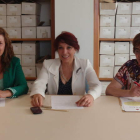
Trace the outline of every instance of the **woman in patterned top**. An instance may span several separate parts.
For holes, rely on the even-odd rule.
[[[123,65],[118,71],[118,72],[112,81],[109,85],[106,90],[106,94],[109,95],[111,95],[119,97],[129,97],[140,96],[140,87],[135,85],[134,82],[140,83],[140,33],[138,34],[137,34],[133,40],[133,51],[136,57],[136,59],[133,59],[128,61],[124,64]]]

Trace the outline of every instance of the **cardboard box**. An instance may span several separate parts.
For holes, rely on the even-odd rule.
[[[6,16],[6,4],[0,4],[0,16]]]
[[[43,65],[42,63],[37,63],[36,66],[37,73],[37,77],[38,77]]]
[[[115,66],[114,69],[114,78],[120,68],[122,67],[120,66]]]
[[[100,54],[105,54],[114,55],[114,42],[110,42],[102,41],[100,43]]]
[[[130,55],[130,60],[135,59],[136,59],[136,56],[134,55]]]
[[[10,38],[21,38],[21,28],[8,28],[6,29],[8,34],[9,34]]]
[[[100,3],[100,15],[115,15],[116,13],[116,3]]]
[[[131,23],[131,15],[116,15],[116,26],[119,27],[130,27]]]
[[[115,54],[115,65],[122,65],[128,61],[129,59],[129,54]]]
[[[22,67],[25,77],[36,77],[36,72],[35,67]]]
[[[12,27],[21,27],[21,16],[7,16],[7,27],[11,28]]]
[[[51,38],[51,27],[49,26],[38,26],[37,29],[37,38]]]
[[[100,26],[107,27],[114,27],[115,25],[115,16],[100,16]]]
[[[140,14],[140,2],[133,2],[133,7],[132,14]]]
[[[102,91],[101,94],[103,95],[107,95],[105,94],[107,86],[112,82],[101,82],[102,87]]]
[[[29,92],[31,92],[32,87],[34,83],[34,81],[27,81],[27,84],[29,88]]]
[[[13,16],[17,15],[21,15],[21,4],[7,4],[7,15],[13,15]]]
[[[99,78],[113,78],[113,69],[115,68],[111,67],[100,67]]]
[[[131,41],[130,43],[130,55],[135,55],[133,52],[133,45]]]
[[[36,27],[22,27],[22,38],[36,38]]]
[[[14,52],[14,54],[21,54],[21,43],[12,43],[13,48]]]
[[[114,33],[115,27],[100,27],[100,38],[114,38]]]
[[[6,16],[0,16],[0,27],[6,27]]]
[[[139,27],[140,25],[140,15],[132,15],[132,26],[135,27]]]
[[[22,55],[22,66],[35,66],[35,55]]]
[[[115,42],[115,53],[128,53],[129,55],[129,42]]]
[[[104,67],[109,66],[111,66],[109,67],[114,66],[114,56],[108,55],[100,55],[100,66],[102,67],[106,66]]]
[[[36,3],[32,3],[22,2],[22,14],[36,15],[40,15],[41,7],[41,5]]]
[[[22,27],[33,27],[31,26],[35,27],[33,26],[38,26],[40,22],[40,16],[32,15],[22,15]]]
[[[134,38],[139,32],[140,34],[140,27],[131,27],[131,33],[130,38]]]
[[[116,27],[116,31],[115,38],[130,38],[130,27]]]
[[[118,4],[117,11],[118,16],[120,14],[124,14],[122,15],[126,14],[131,15],[132,11],[132,3],[120,2],[116,3]]]

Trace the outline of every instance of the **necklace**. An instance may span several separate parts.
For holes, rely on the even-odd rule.
[[[62,68],[62,64],[60,67],[60,74],[66,83],[67,82],[68,82],[67,78],[64,76]]]

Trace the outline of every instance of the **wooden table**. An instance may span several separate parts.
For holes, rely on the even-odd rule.
[[[102,96],[95,100],[93,106],[88,108],[76,110],[69,110],[69,112],[63,112],[55,111],[43,110],[43,114],[39,115],[33,115],[30,110],[31,105],[30,104],[30,100],[29,95],[25,95],[15,99],[6,99],[6,107],[0,107],[0,139],[3,140],[140,140],[140,113],[122,112],[120,107],[119,102],[117,97],[106,96]]]

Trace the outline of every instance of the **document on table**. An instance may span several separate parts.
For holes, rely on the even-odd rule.
[[[121,102],[122,106],[122,110],[127,111],[140,111],[140,97],[120,97]]]
[[[77,107],[76,102],[82,97],[76,96],[51,96],[51,103],[52,109],[83,109],[83,107]]]
[[[5,98],[0,98],[0,107],[4,107],[5,105]]]

